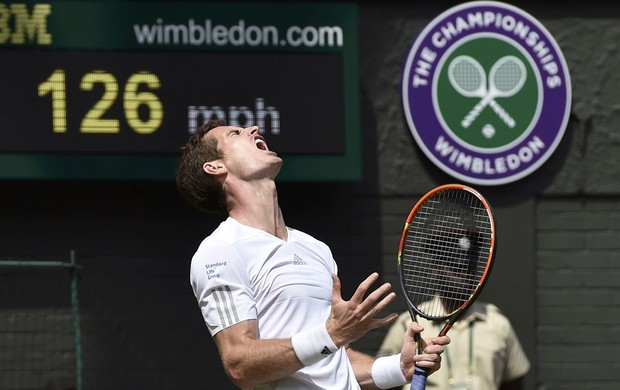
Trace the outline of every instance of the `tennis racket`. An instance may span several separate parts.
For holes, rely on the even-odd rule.
[[[480,193],[469,187],[458,184],[447,184],[431,190],[416,203],[406,220],[398,251],[398,270],[402,291],[413,321],[418,315],[429,320],[446,322],[438,336],[444,336],[453,325],[478,296],[489,276],[493,261],[496,244],[496,233],[493,215],[489,204]],[[425,390],[428,371],[416,366],[411,386],[412,390]],[[419,334],[416,335],[417,353],[421,353],[422,345]]]
[[[504,56],[497,61],[492,67],[489,74],[489,87],[487,91],[484,87],[485,92],[480,101],[466,116],[461,123],[464,128],[468,128],[479,115],[486,106],[490,105],[495,112],[510,128],[514,128],[515,122],[513,118],[496,102],[495,98],[499,97],[502,98],[513,96],[521,90],[527,78],[527,72],[524,64],[519,58],[512,56]]]

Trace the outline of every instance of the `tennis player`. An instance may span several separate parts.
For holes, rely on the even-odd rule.
[[[416,323],[410,324],[403,335],[403,346],[399,354],[377,359],[354,350],[348,345],[373,329],[390,324],[398,317],[396,313],[380,318],[376,317],[396,297],[388,282],[373,290],[371,286],[378,280],[378,273],[373,273],[360,284],[349,301],[343,300],[337,266],[328,246],[307,234],[286,226],[278,201],[275,179],[282,165],[282,159],[268,147],[257,126],[245,128],[226,125],[223,121],[211,120],[197,130],[182,150],[177,173],[177,184],[181,193],[189,202],[202,211],[223,213],[229,217],[200,244],[191,262],[190,282],[207,326],[219,350],[224,369],[234,384],[242,388],[269,389],[328,389],[333,390],[389,388],[402,385],[412,379],[414,364],[435,371],[440,367],[441,354],[450,337],[437,337],[426,340],[422,355],[415,355],[414,334],[424,329]]]

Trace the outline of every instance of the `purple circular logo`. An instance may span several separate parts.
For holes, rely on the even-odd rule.
[[[408,54],[403,74],[402,87],[403,106],[409,127],[416,141],[428,158],[448,174],[466,182],[487,185],[498,185],[513,182],[533,172],[548,159],[562,139],[570,113],[571,95],[570,77],[564,57],[554,39],[541,23],[522,10],[504,3],[489,1],[477,1],[459,5],[444,12],[433,20],[417,38]]]

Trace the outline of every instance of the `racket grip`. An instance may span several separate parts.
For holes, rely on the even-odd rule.
[[[424,369],[416,366],[414,370],[414,374],[411,382],[411,386],[410,389],[413,390],[424,390],[426,387],[428,372]]]

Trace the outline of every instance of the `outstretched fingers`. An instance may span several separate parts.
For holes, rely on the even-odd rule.
[[[398,316],[395,312],[386,317],[382,318],[374,318],[383,310],[395,299],[396,295],[394,292],[390,292],[391,287],[389,283],[386,283],[370,294],[368,296],[360,305],[362,312],[366,312],[362,320],[371,320],[371,328],[376,328],[390,323]]]
[[[338,276],[334,274],[332,274],[333,287],[332,290],[332,305],[336,302],[342,301],[341,288],[341,284],[340,280]]]
[[[360,284],[351,298],[351,301],[357,302],[359,305],[364,299],[364,297],[371,286],[377,281],[379,277],[378,273],[374,272],[363,281]]]
[[[394,292],[391,292],[391,283],[384,283],[369,294],[367,294],[372,285],[378,280],[379,274],[374,272],[365,279],[357,288],[351,299],[352,303],[357,305],[360,313],[362,313],[362,321],[370,320],[376,322],[372,328],[381,326],[391,322],[391,316],[387,317],[387,322],[383,321],[385,319],[374,319],[374,317],[384,309],[395,299],[396,295]]]
[[[368,293],[373,283],[377,282],[379,275],[375,272],[368,276],[358,287],[349,301],[343,301],[341,294],[341,286],[339,278],[335,275],[332,276],[333,280],[332,303],[332,315],[330,321],[328,321],[328,331],[337,344],[354,341],[369,330],[384,326],[393,322],[397,317],[397,313],[393,313],[383,318],[374,318],[395,299],[396,294],[390,291],[392,286],[388,283],[385,283],[373,291]]]

